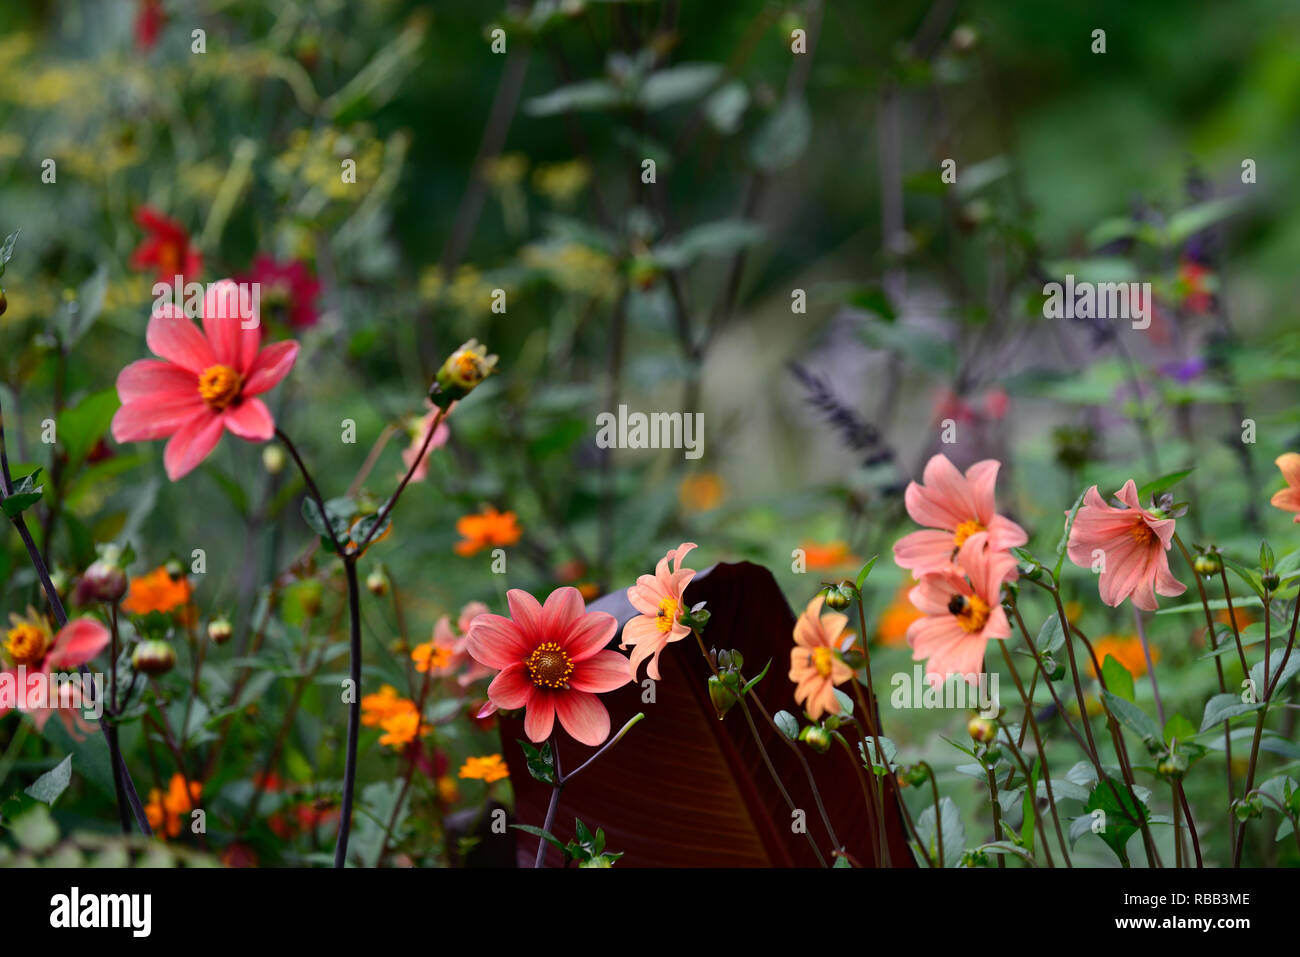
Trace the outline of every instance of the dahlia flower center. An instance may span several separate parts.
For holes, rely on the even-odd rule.
[[[556,689],[565,687],[574,669],[573,663],[567,653],[556,642],[546,642],[536,647],[525,661],[531,679],[537,687]]]
[[[662,633],[670,632],[675,622],[679,605],[671,596],[660,600],[656,623],[658,630]]]
[[[480,357],[471,351],[466,350],[458,353],[452,360],[452,371],[455,377],[464,385],[475,385],[484,378],[482,364]]]
[[[208,406],[217,411],[225,409],[239,394],[242,387],[242,378],[236,371],[225,365],[215,365],[206,369],[199,377],[198,391]]]
[[[165,274],[170,275],[176,273],[180,267],[182,258],[181,251],[177,244],[172,242],[165,242],[158,248],[158,263],[161,271]]]
[[[7,632],[6,649],[15,665],[33,665],[41,661],[46,651],[48,642],[45,634],[39,627],[23,622]]]
[[[956,547],[960,548],[966,541],[971,536],[979,532],[986,531],[986,526],[975,520],[968,520],[959,524],[954,531],[954,543]]]
[[[977,595],[966,596],[959,594],[954,594],[949,601],[948,609],[954,615],[965,632],[972,633],[980,631],[986,625],[990,612],[990,606],[981,598]]]
[[[1131,536],[1136,543],[1141,546],[1148,546],[1157,539],[1155,534],[1145,522],[1139,522],[1133,526],[1130,532]]]
[[[817,647],[813,649],[811,657],[813,666],[821,677],[830,677],[832,669],[832,653],[830,649],[825,647]]]

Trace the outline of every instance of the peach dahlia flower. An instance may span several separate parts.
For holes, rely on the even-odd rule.
[[[834,694],[834,687],[852,678],[854,672],[840,657],[843,633],[848,621],[847,616],[838,612],[820,613],[826,596],[819,593],[808,604],[796,623],[793,634],[796,645],[791,651],[791,664],[788,676],[796,685],[794,696],[795,702],[803,706],[811,720],[818,721],[825,713],[838,714],[841,708]]]
[[[1114,608],[1131,596],[1134,606],[1145,611],[1157,610],[1156,594],[1173,597],[1183,594],[1186,588],[1170,571],[1167,553],[1171,546],[1176,524],[1172,518],[1160,518],[1140,506],[1134,481],[1130,479],[1117,494],[1125,508],[1112,507],[1102,500],[1095,485],[1088,489],[1070,532],[1067,555],[1076,566],[1090,568],[1100,560],[1099,592],[1103,601]]]
[[[681,566],[685,556],[697,546],[693,543],[683,543],[659,560],[654,575],[640,575],[636,584],[627,589],[628,600],[641,614],[627,622],[623,630],[620,648],[631,647],[630,672],[633,679],[642,661],[649,659],[647,673],[650,678],[659,680],[658,658],[668,643],[680,640],[691,633],[690,628],[680,622],[684,606],[684,591],[697,572]]]
[[[1278,457],[1275,462],[1287,483],[1287,488],[1278,491],[1271,497],[1271,504],[1280,509],[1297,513],[1293,521],[1300,524],[1300,454],[1289,452]]]
[[[918,579],[926,573],[939,571],[952,565],[955,554],[972,535],[986,531],[988,546],[999,552],[1027,543],[1027,535],[1019,525],[998,514],[996,510],[995,488],[1000,462],[990,459],[975,463],[963,474],[941,453],[929,459],[923,474],[924,484],[910,483],[905,491],[905,502],[910,518],[928,528],[905,535],[894,546],[895,561],[901,567],[911,570]]]

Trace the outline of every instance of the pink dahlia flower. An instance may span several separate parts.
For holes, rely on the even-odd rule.
[[[1181,595],[1187,588],[1171,574],[1167,555],[1175,530],[1175,520],[1160,518],[1141,508],[1134,481],[1129,480],[1117,494],[1125,508],[1112,507],[1104,502],[1094,485],[1087,491],[1070,532],[1068,554],[1072,563],[1085,568],[1100,567],[1099,590],[1102,601],[1116,607],[1131,595],[1134,606],[1147,611],[1157,610],[1156,593],[1169,597]]]
[[[8,663],[0,680],[15,696],[14,702],[19,710],[30,715],[38,728],[43,728],[51,713],[58,711],[71,729],[73,720],[79,719],[76,709],[82,706],[80,686],[62,682],[55,688],[51,688],[50,676],[52,672],[72,672],[95,657],[110,643],[110,635],[104,625],[91,617],[80,617],[69,621],[56,633],[52,633],[47,620],[29,608],[26,618],[10,614],[11,626],[7,631],[2,647]],[[12,707],[5,695],[0,695],[0,717]],[[19,666],[26,681],[19,686]],[[49,700],[51,693],[58,693],[59,700]]]
[[[924,470],[924,484],[910,483],[906,489],[905,502],[910,518],[928,528],[905,536],[894,545],[895,562],[901,567],[911,570],[918,579],[925,574],[951,567],[955,553],[974,535],[986,531],[987,546],[998,552],[1025,544],[1028,536],[1019,525],[1000,515],[996,511],[995,486],[1000,463],[991,459],[977,462],[963,475],[942,453],[931,457]]]
[[[848,621],[847,616],[836,611],[821,615],[825,594],[818,594],[809,603],[797,621],[793,633],[796,647],[791,650],[791,662],[788,677],[796,686],[793,698],[797,704],[803,705],[810,719],[817,722],[825,713],[838,714],[841,710],[833,688],[852,678],[853,670],[841,657],[844,630]]]
[[[195,468],[214,448],[225,430],[249,441],[265,441],[273,437],[275,425],[268,408],[257,396],[276,386],[292,368],[300,347],[291,339],[260,348],[260,324],[242,328],[237,284],[225,279],[209,287],[203,303],[202,332],[174,305],[164,304],[151,316],[146,333],[147,345],[159,359],[137,360],[122,370],[116,382],[122,404],[112,420],[112,434],[117,443],[168,439],[163,458],[168,477],[174,482]]]
[[[632,681],[626,657],[604,648],[617,630],[617,619],[604,612],[587,612],[581,594],[573,587],[561,587],[553,591],[542,606],[527,592],[515,589],[506,592],[511,618],[483,612],[474,618],[468,637],[468,651],[476,661],[499,672],[487,689],[491,705],[500,709],[525,709],[524,730],[532,742],[543,742],[551,733],[555,718],[575,741],[593,747],[605,741],[611,729],[608,711],[596,695],[616,689]]]
[[[1001,602],[1001,586],[1015,568],[1016,560],[1009,553],[988,548],[988,532],[979,532],[966,539],[958,552],[955,565],[923,576],[909,594],[912,604],[925,615],[908,626],[906,638],[913,651],[913,660],[926,660],[926,679],[933,685],[941,685],[951,674],[961,675],[972,685],[981,671],[988,640],[1005,640],[1010,634],[1010,626]]]
[[[317,303],[320,291],[320,283],[304,262],[295,259],[280,261],[266,254],[260,254],[252,261],[248,273],[240,280],[260,285],[260,300],[268,317],[283,318],[293,329],[304,329],[315,325],[319,319]]]
[[[650,658],[647,673],[650,678],[659,680],[658,658],[668,643],[680,640],[691,633],[690,628],[680,622],[684,604],[684,591],[696,573],[694,569],[684,568],[681,564],[687,554],[698,546],[693,543],[682,543],[658,562],[655,575],[642,575],[627,591],[628,600],[641,614],[627,622],[623,630],[620,648],[633,648],[630,660],[630,673],[634,679],[641,662]]]

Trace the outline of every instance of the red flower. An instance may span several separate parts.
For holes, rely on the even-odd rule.
[[[242,281],[259,284],[263,314],[275,318],[283,318],[294,330],[314,326],[320,317],[316,306],[321,284],[301,260],[278,261],[266,254],[259,254],[253,261]]]
[[[632,680],[627,659],[616,652],[603,650],[618,629],[617,619],[604,612],[587,612],[581,594],[573,587],[561,587],[550,594],[543,607],[527,592],[513,588],[506,595],[512,618],[486,613],[476,616],[468,634],[468,651],[475,660],[499,672],[487,690],[492,708],[511,709],[526,708],[524,731],[533,742],[542,742],[550,735],[556,715],[564,728],[577,742],[594,747],[606,740],[610,731],[609,713],[596,695],[617,689]]]
[[[135,21],[135,35],[137,47],[141,50],[147,52],[155,46],[158,36],[166,22],[166,17],[161,0],[140,0]]]
[[[145,205],[138,208],[135,215],[136,222],[148,234],[132,254],[129,265],[133,269],[139,271],[153,270],[159,280],[170,282],[178,275],[182,277],[182,281],[199,276],[202,269],[202,255],[191,243],[189,236],[182,224],[166,217],[150,206]]]
[[[267,441],[274,433],[274,422],[265,404],[257,396],[276,386],[294,366],[299,345],[290,339],[261,348],[260,323],[244,329],[239,293],[234,283],[226,279],[209,287],[203,303],[202,333],[173,304],[162,305],[149,320],[146,336],[150,349],[163,360],[141,359],[124,368],[117,378],[117,390],[123,403],[112,420],[112,434],[119,443],[169,438],[163,457],[168,477],[175,481],[194,469],[213,450],[225,430],[249,441]]]

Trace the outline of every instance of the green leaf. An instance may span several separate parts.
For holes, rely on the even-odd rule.
[[[638,92],[639,103],[648,111],[658,110],[676,103],[697,99],[712,89],[723,75],[723,68],[717,63],[681,63],[655,72],[645,79]]]
[[[873,313],[885,322],[894,322],[897,317],[897,313],[888,295],[882,287],[873,285],[854,288],[846,298],[845,302],[852,307]]]
[[[345,541],[348,537],[349,528],[358,508],[350,498],[342,497],[325,501],[325,515],[323,516],[319,507],[313,497],[309,496],[304,498],[302,506],[302,516],[310,528],[328,542],[331,527],[338,540]],[[326,516],[329,522],[327,527]]]
[[[11,831],[17,844],[25,850],[36,852],[47,850],[57,842],[59,837],[59,828],[51,816],[48,808],[43,805],[37,804],[12,822]]]
[[[96,444],[106,433],[120,404],[116,389],[111,388],[85,396],[76,406],[64,410],[59,416],[57,423],[57,436],[67,458],[67,474],[73,474]]]
[[[790,712],[782,710],[775,713],[774,718],[774,722],[782,733],[788,738],[793,741],[798,739],[799,731],[799,724],[797,720]]]
[[[833,694],[840,708],[841,713],[850,716],[854,713],[854,703],[852,697],[837,688],[833,688]]]
[[[852,866],[846,857],[842,855],[836,855],[834,864],[832,865],[832,869],[838,869],[851,868]]]
[[[1109,691],[1103,691],[1103,697],[1111,713],[1123,724],[1141,736],[1145,742],[1162,741],[1161,732],[1154,720],[1134,704]]]
[[[1036,640],[1036,647],[1040,655],[1047,654],[1053,654],[1065,645],[1065,637],[1059,616],[1054,614],[1049,617],[1041,627]]]
[[[6,516],[13,519],[40,500],[43,492],[43,486],[37,486],[35,483],[42,469],[38,466],[34,471],[23,477],[14,483],[11,494],[5,497],[1,506]]]
[[[14,246],[21,230],[18,230],[8,235],[0,247],[0,277],[4,272],[4,268],[12,257]]]
[[[948,867],[955,867],[959,865],[966,848],[966,838],[965,831],[958,808],[950,798],[942,797],[939,803],[944,865]],[[916,823],[916,829],[922,843],[930,857],[937,865],[939,861],[935,809],[931,804],[919,816]]]
[[[1192,473],[1194,468],[1187,469],[1167,474],[1139,488],[1137,493],[1139,500],[1144,501],[1167,490]]]
[[[536,780],[554,786],[557,782],[554,760],[550,743],[545,741],[540,748],[522,740],[518,740],[524,752],[529,773]]]
[[[376,512],[362,517],[352,528],[350,533],[352,541],[360,547],[366,540],[379,521],[380,513]],[[382,525],[370,538],[371,545],[378,540],[392,525],[392,509],[384,517]]]
[[[802,99],[786,99],[766,119],[751,143],[748,153],[749,162],[755,168],[766,173],[774,173],[790,166],[798,160],[806,148],[811,137],[812,125],[811,113]]]
[[[72,755],[68,754],[58,765],[49,771],[41,775],[32,785],[25,789],[25,793],[33,798],[46,804],[52,806],[56,800],[70,784],[72,771]]]
[[[1020,835],[1020,842],[1032,856],[1034,848],[1035,804],[1042,765],[1041,756],[1035,759],[1031,773],[1031,777],[1024,794],[1022,806],[1022,825]]]
[[[772,663],[772,658],[768,662],[759,674],[744,685],[740,692],[742,696],[752,690],[762,679],[768,672]]]
[[[627,101],[622,91],[606,80],[596,79],[563,86],[541,96],[530,99],[524,104],[524,112],[536,117],[552,116],[579,110],[596,110],[627,105]]]
[[[1149,815],[1145,805],[1134,799],[1122,782],[1114,782],[1109,779],[1096,784],[1084,809],[1092,815],[1081,819],[1086,821],[1085,832],[1091,830],[1107,844],[1122,862],[1126,860],[1125,848],[1129,839],[1139,828],[1136,822],[1147,820]],[[1071,836],[1076,836],[1072,825]],[[1101,818],[1097,817],[1096,812],[1101,812]]]
[[[1236,196],[1214,198],[1180,211],[1171,216],[1163,231],[1164,245],[1169,246],[1180,245],[1193,235],[1226,218],[1236,212],[1242,204],[1241,198]]]
[[[1256,571],[1245,566],[1226,555],[1220,555],[1225,566],[1236,574],[1250,587],[1261,600],[1265,600],[1265,594],[1260,577]]]
[[[856,578],[855,586],[860,592],[879,556],[872,557],[861,569]]]
[[[766,230],[761,224],[739,219],[724,219],[698,225],[685,231],[678,236],[655,246],[651,254],[656,263],[667,269],[680,269],[703,257],[727,255],[743,248],[761,243],[766,238]]]
[[[1259,702],[1251,703],[1243,702],[1236,693],[1224,693],[1213,696],[1206,704],[1200,728],[1201,733],[1228,719],[1257,710],[1263,705]]]
[[[1117,659],[1107,654],[1102,666],[1102,676],[1107,688],[1115,694],[1129,702],[1135,701],[1133,676]]]
[[[569,848],[548,832],[539,827],[529,825],[515,824],[510,826],[545,840],[554,846],[567,856],[569,855]]]

